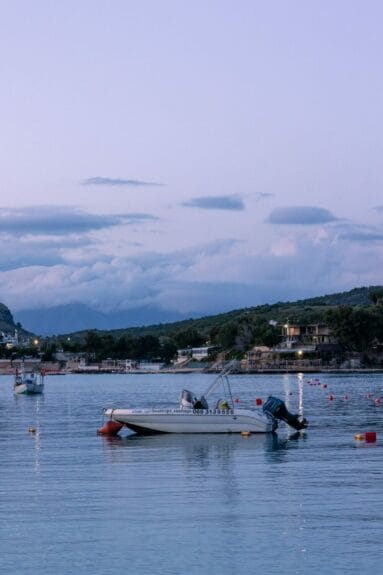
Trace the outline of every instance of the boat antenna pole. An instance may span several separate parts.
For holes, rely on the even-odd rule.
[[[229,382],[227,378],[228,374],[233,371],[237,364],[236,360],[233,360],[222,370],[218,376],[207,389],[205,393],[203,394],[206,399],[214,390],[217,387],[223,382],[225,381],[228,386],[231,399],[232,399],[231,394],[230,386]]]

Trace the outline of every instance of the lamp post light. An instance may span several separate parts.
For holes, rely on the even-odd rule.
[[[285,324],[284,325],[285,332],[286,336],[286,342],[289,342],[290,340],[290,333],[289,324],[289,320],[287,319]]]
[[[303,350],[299,349],[297,352],[297,357],[299,361],[302,360],[303,356]],[[297,365],[301,365],[300,363]]]

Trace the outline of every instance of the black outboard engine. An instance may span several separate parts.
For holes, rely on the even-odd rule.
[[[289,425],[295,429],[300,430],[306,428],[308,424],[307,420],[303,417],[298,415],[294,415],[290,413],[287,409],[285,403],[281,399],[271,396],[269,396],[263,406],[263,412],[277,419],[285,421]]]

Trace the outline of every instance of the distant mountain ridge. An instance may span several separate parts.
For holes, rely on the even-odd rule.
[[[0,330],[5,331],[12,331],[17,328],[16,327],[12,314],[9,309],[6,305],[0,303]]]
[[[155,308],[145,307],[128,310],[108,312],[102,312],[80,303],[57,306],[51,308],[19,311],[14,313],[15,321],[7,307],[0,303],[0,329],[8,329],[1,326],[2,316],[4,326],[8,325],[15,329],[14,321],[20,322],[23,327],[29,331],[42,336],[69,334],[95,329],[101,331],[128,332],[136,335],[151,334],[161,335],[173,331],[194,327],[203,331],[214,326],[237,319],[241,316],[258,315],[268,320],[296,322],[301,320],[316,322],[321,320],[326,309],[339,305],[360,306],[366,306],[371,304],[370,293],[374,290],[382,289],[381,286],[359,287],[348,291],[325,295],[292,302],[279,302],[234,310],[210,316],[203,315],[196,318],[191,318],[175,312],[169,312]]]
[[[15,330],[18,330],[19,334],[21,335],[30,336],[34,333],[26,330],[18,323],[16,323],[10,310],[5,304],[0,303],[0,330],[1,332],[14,334]]]
[[[185,318],[181,314],[163,311],[155,308],[145,307],[129,310],[115,311],[107,313],[101,312],[81,303],[74,303],[50,308],[34,309],[15,312],[16,320],[37,334],[45,336],[52,335],[57,335],[92,329],[103,330],[107,331],[129,327],[136,327],[152,323],[169,322],[175,321]]]

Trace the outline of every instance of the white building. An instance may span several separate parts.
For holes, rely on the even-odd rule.
[[[190,357],[196,360],[200,361],[209,358],[214,352],[218,351],[219,347],[217,346],[205,346],[201,347],[197,347],[182,349],[177,350],[178,359],[186,357]]]
[[[14,347],[18,347],[19,343],[18,331],[16,329],[13,335],[9,333],[1,332],[1,340],[7,349],[11,349]]]

